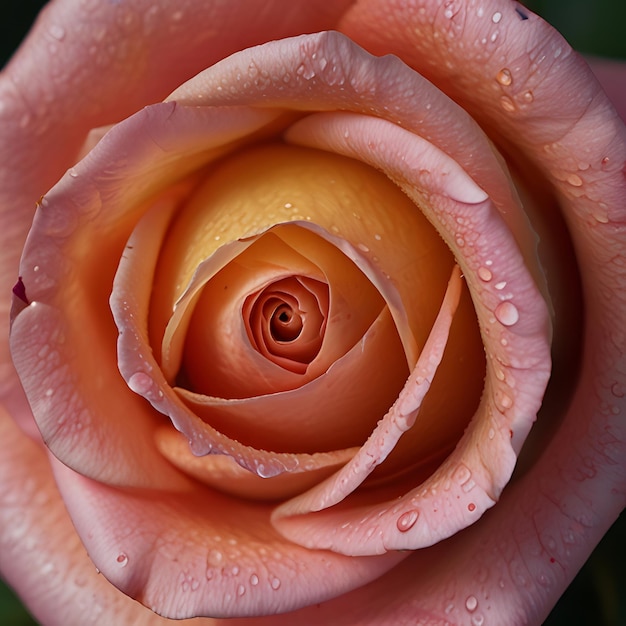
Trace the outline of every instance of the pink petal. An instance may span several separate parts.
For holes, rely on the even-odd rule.
[[[177,485],[179,478],[156,449],[150,435],[160,418],[129,390],[117,372],[116,330],[108,310],[108,300],[117,262],[122,253],[131,228],[153,196],[220,152],[209,147],[223,144],[268,123],[274,114],[261,112],[176,109],[176,105],[166,104],[148,108],[116,127],[85,160],[72,169],[44,200],[25,248],[20,272],[31,304],[14,319],[11,338],[14,360],[46,444],[65,462],[103,480],[127,484]],[[186,187],[174,187],[162,201],[175,207]],[[103,460],[116,457],[114,465]]]
[[[482,592],[473,595],[482,611],[497,611],[512,621],[540,621],[624,505],[626,457],[623,390],[626,378],[623,287],[626,282],[624,251],[626,131],[582,60],[573,53],[561,37],[531,13],[516,4],[494,0],[477,8],[463,7],[447,20],[443,12],[406,13],[400,5],[376,2],[363,3],[344,27],[374,51],[398,53],[457,99],[488,127],[502,144],[513,147],[517,158],[531,161],[556,191],[573,238],[582,276],[586,309],[583,370],[567,412],[560,406],[542,417],[559,425],[535,452],[539,457],[509,490],[485,522],[450,542],[446,566],[469,574],[454,584],[448,600],[441,594],[433,594],[424,606],[449,619],[467,615],[464,598],[477,591],[475,568],[481,568],[491,596],[487,601]],[[505,86],[496,79],[505,67],[511,72],[512,82]],[[410,614],[417,608],[407,597],[407,605],[398,614]],[[442,584],[448,576],[442,571],[432,584]],[[480,42],[473,49],[459,42]],[[444,546],[433,551],[443,559]],[[447,601],[452,610],[443,613]],[[450,34],[463,33],[461,40]]]
[[[399,553],[373,558],[353,558],[322,551],[312,551],[286,541],[270,526],[269,517],[272,506],[231,498],[191,481],[187,490],[176,493],[164,491],[117,489],[81,476],[53,459],[52,465],[64,501],[92,560],[105,577],[121,590],[161,615],[178,619],[200,615],[227,617],[277,613],[320,602],[358,587],[378,577],[406,556]]]
[[[195,0],[179,0],[174,11],[169,3],[141,0],[130,6],[126,3],[90,1],[79,5],[74,0],[54,0],[46,5],[30,35],[3,71],[0,80],[0,156],[0,220],[3,225],[3,236],[0,248],[0,293],[8,294],[17,277],[17,264],[32,218],[36,202],[76,160],[83,142],[92,128],[117,122],[148,104],[159,101],[180,83],[233,51],[271,39],[332,27],[350,2],[339,0],[330,4],[321,0],[272,0],[265,2],[260,12],[255,1],[199,3]],[[9,302],[4,296],[0,304],[1,332],[0,349],[0,393],[26,424],[30,422],[27,412],[18,410],[25,403],[8,357],[7,325]],[[243,24],[240,16],[251,11],[256,16],[252,23]]]

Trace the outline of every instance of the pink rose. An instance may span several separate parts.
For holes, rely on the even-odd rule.
[[[626,490],[624,415],[626,131],[588,66],[549,25],[515,2],[404,1],[314,2],[116,2],[57,0],[50,3],[0,81],[3,308],[13,321],[2,346],[1,571],[39,620],[47,624],[144,624],[204,615],[197,623],[265,623],[269,624],[540,623],[623,507]]]

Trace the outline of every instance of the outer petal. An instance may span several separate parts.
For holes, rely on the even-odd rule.
[[[236,50],[275,38],[332,27],[352,0],[338,0],[330,4],[321,0],[272,0],[263,4],[262,11],[254,0],[199,2],[192,0],[179,0],[174,11],[168,1],[102,2],[95,0],[54,0],[45,7],[30,35],[0,76],[0,219],[3,229],[0,251],[0,293],[9,294],[17,274],[17,262],[32,219],[35,203],[75,161],[81,146],[91,128],[119,121],[147,104],[160,101],[175,87],[199,71]],[[6,342],[9,301],[7,294],[0,301],[0,395],[25,425],[30,423],[28,412],[17,409],[24,406],[23,395],[15,380]],[[240,14],[255,13],[254,22],[242,23]]]
[[[623,417],[626,376],[624,324],[626,319],[624,293],[626,282],[625,181],[626,131],[584,63],[551,28],[516,3],[494,0],[477,5],[456,3],[434,6],[434,2],[404,5],[365,1],[343,27],[372,50],[399,54],[469,108],[520,161],[528,160],[550,181],[561,202],[563,213],[572,233],[582,275],[586,312],[583,371],[567,414],[544,415],[560,424],[544,442],[540,457],[508,492],[495,510],[474,530],[450,543],[450,554],[463,541],[463,553],[454,569],[468,572],[467,579],[451,583],[450,600],[444,592],[427,603],[443,617],[446,603],[454,604],[452,615],[466,615],[469,607],[503,607],[508,584],[517,582],[521,592],[518,603],[510,608],[511,621],[526,619],[539,622],[625,504],[626,433]],[[485,589],[466,606],[464,600],[478,588],[471,564],[484,566]],[[512,81],[502,80],[505,67],[510,71]],[[490,601],[484,605],[488,580]],[[494,584],[502,577],[502,593]]]
[[[595,75],[623,120],[626,121],[626,61],[598,58],[600,57],[588,57],[587,60]]]
[[[145,402],[131,393],[117,371],[116,342],[117,332],[107,306],[116,266],[136,219],[170,183],[174,187],[158,200],[175,205],[180,201],[181,191],[174,183],[220,153],[210,146],[221,146],[269,123],[276,115],[268,112],[178,108],[171,103],[151,106],[113,129],[89,156],[68,173],[42,203],[23,255],[20,271],[31,303],[13,321],[11,339],[14,359],[46,443],[63,461],[89,475],[127,485],[176,483],[176,475],[155,449],[151,433],[159,421]],[[106,463],[104,459],[116,459],[116,463]]]
[[[55,485],[51,472],[47,454],[39,446],[24,435],[11,418],[0,407],[0,481],[0,566],[3,577],[18,593],[38,621],[49,626],[120,624],[132,624],[138,626],[153,626],[171,623],[120,592],[98,573],[78,537]],[[212,626],[220,621],[211,619],[193,619],[193,626]]]
[[[285,541],[268,523],[272,505],[257,504],[223,495],[191,480],[187,490],[177,493],[146,490],[120,490],[85,478],[53,459],[52,465],[64,501],[94,563],[113,584],[157,613],[175,619],[206,615],[221,617],[281,613],[320,602],[347,592],[377,578],[405,558],[406,554],[396,553],[373,557],[347,557],[323,550],[313,551]]]

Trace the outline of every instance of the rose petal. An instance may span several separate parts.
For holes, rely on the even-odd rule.
[[[274,115],[261,112],[177,109],[169,103],[147,109],[115,128],[88,157],[68,173],[43,202],[24,252],[20,271],[31,303],[13,322],[11,341],[15,363],[34,410],[44,440],[65,462],[103,480],[127,484],[176,484],[178,478],[151,443],[151,433],[158,418],[129,390],[117,372],[116,330],[106,307],[116,265],[137,215],[146,209],[145,203],[162,189],[217,154],[209,146],[222,144],[265,125]],[[175,188],[165,202],[178,204],[182,188]],[[115,464],[103,461],[115,457]]]
[[[91,558],[104,576],[118,588],[159,614],[177,619],[200,615],[227,617],[285,612],[337,596],[378,577],[406,556],[398,553],[376,557],[353,558],[322,551],[312,551],[284,541],[269,524],[270,505],[256,504],[228,497],[190,480],[187,490],[177,493],[146,490],[121,490],[84,478],[53,458],[52,465],[64,501]]]
[[[8,293],[16,279],[18,262],[36,203],[74,162],[90,129],[118,121],[151,103],[160,101],[180,83],[235,50],[271,39],[332,27],[350,1],[339,0],[331,4],[318,0],[268,0],[260,12],[254,0],[198,4],[197,0],[180,0],[173,12],[169,3],[141,0],[132,4],[89,0],[79,6],[72,0],[55,0],[48,3],[28,37],[2,73],[0,84],[0,154],[5,165],[0,170],[0,216],[5,236],[0,247],[0,293]],[[35,434],[28,412],[23,411],[24,399],[8,356],[8,323],[9,301],[3,298],[0,304],[1,333],[0,348],[0,394]],[[254,23],[243,25],[239,16],[249,10],[255,14]]]

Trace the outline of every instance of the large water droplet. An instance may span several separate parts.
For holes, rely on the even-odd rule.
[[[492,16],[492,22],[496,24],[500,22],[502,18],[502,13],[500,12],[495,12]]]
[[[270,585],[273,590],[277,590],[281,587],[281,583],[280,579],[276,577],[272,577],[270,581]]]
[[[478,601],[475,596],[471,595],[466,598],[465,604],[466,608],[469,612],[471,612],[475,611],[478,605]]]
[[[124,553],[122,552],[117,556],[116,561],[119,567],[125,567],[128,563],[128,556]]]
[[[414,526],[418,519],[419,515],[419,511],[415,509],[404,512],[398,519],[397,522],[397,527],[400,532],[406,532]]]
[[[149,375],[143,372],[135,372],[130,378],[128,382],[129,388],[134,392],[140,395],[146,394],[151,388],[152,384],[152,380]]]
[[[492,280],[492,273],[488,268],[484,267],[480,267],[477,272],[480,279],[485,282],[488,282]]]
[[[502,68],[495,77],[498,83],[504,86],[508,86],[512,84],[513,81],[511,71],[507,68]]]
[[[250,583],[253,587],[254,586],[258,585],[259,581],[259,579],[257,575],[256,574],[252,574],[250,577]]]
[[[579,187],[583,185],[583,181],[579,175],[575,174],[570,174],[566,179],[569,184],[575,187]]]
[[[512,326],[519,321],[519,312],[516,306],[511,301],[506,301],[499,304],[494,311],[495,316],[502,325],[506,326]]]

